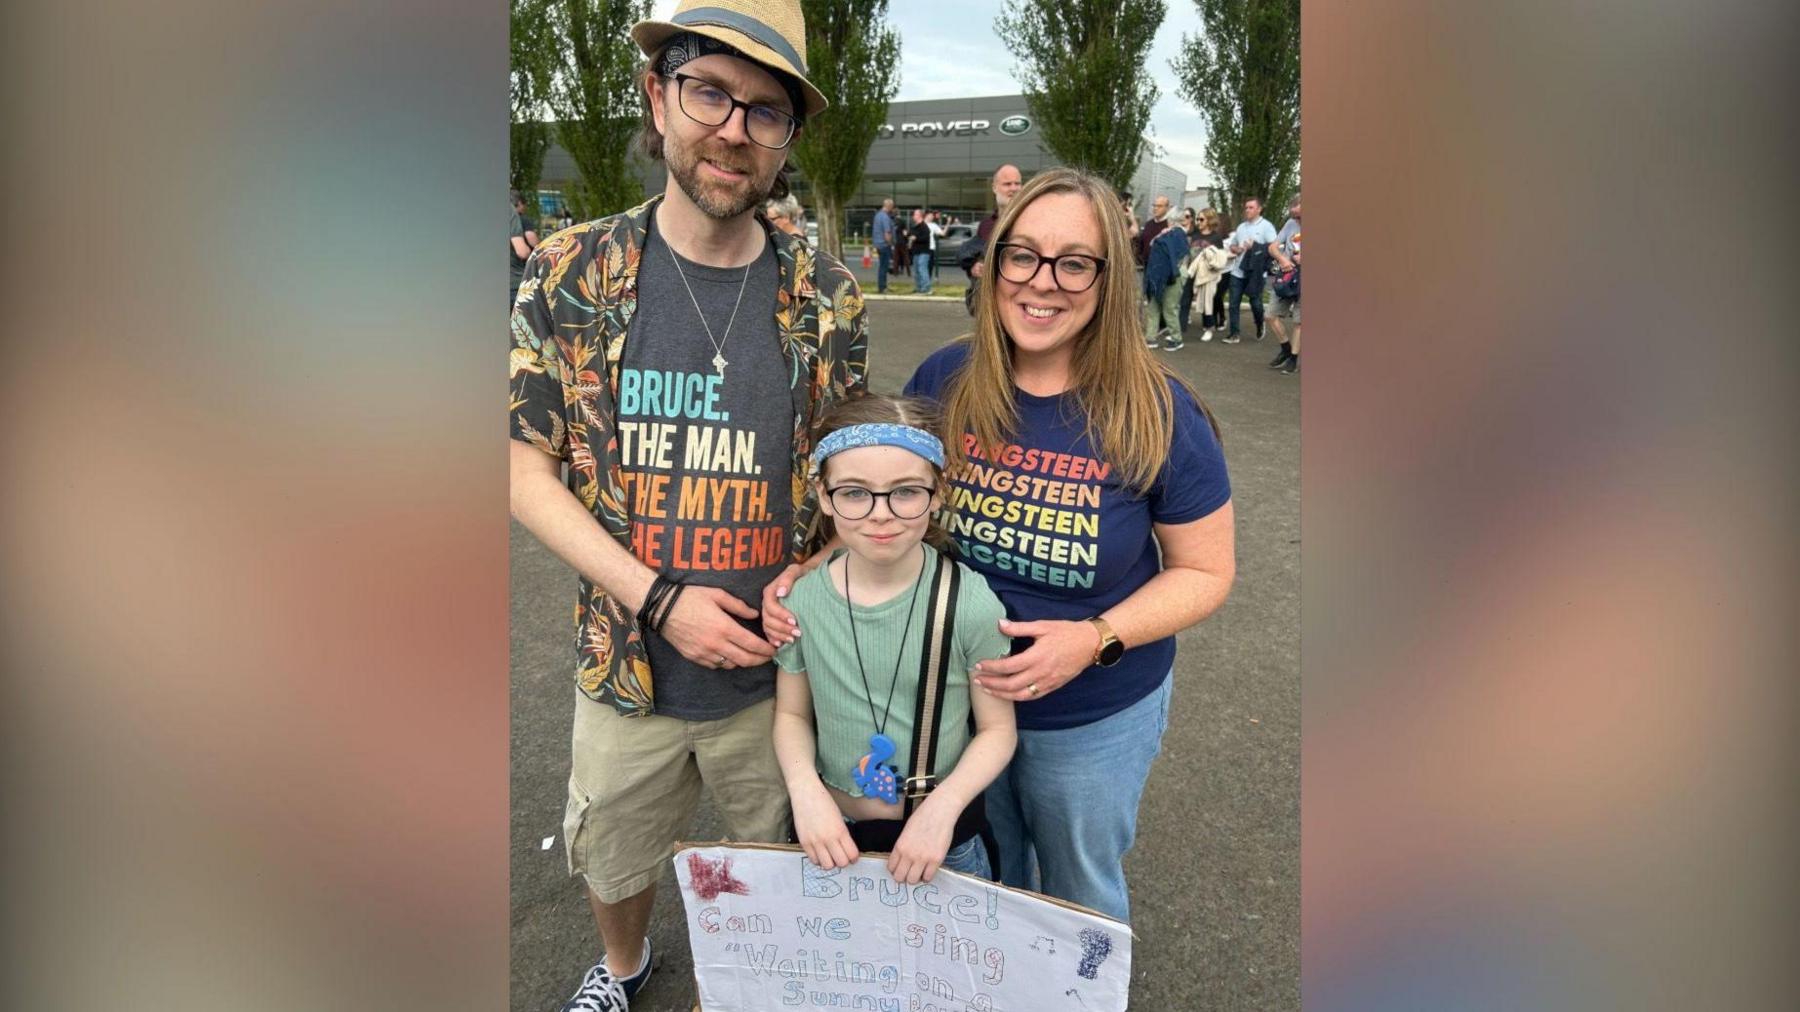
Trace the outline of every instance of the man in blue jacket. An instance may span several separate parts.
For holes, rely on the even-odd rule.
[[[1145,343],[1152,348],[1157,347],[1159,336],[1164,351],[1179,351],[1184,345],[1180,322],[1181,284],[1181,270],[1189,254],[1189,247],[1185,233],[1179,227],[1161,231],[1149,244],[1143,276],[1143,289],[1146,300],[1144,312]]]

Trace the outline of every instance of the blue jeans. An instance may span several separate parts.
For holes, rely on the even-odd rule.
[[[941,863],[942,868],[963,873],[992,882],[994,878],[986,847],[980,834],[972,836],[961,845],[952,845]]]
[[[1257,333],[1261,334],[1264,324],[1264,309],[1262,296],[1265,276],[1259,275],[1250,278],[1229,276],[1229,297],[1230,303],[1227,319],[1227,326],[1230,335],[1238,335],[1240,328],[1240,314],[1241,300],[1244,296],[1248,296]]]
[[[885,293],[887,287],[894,251],[891,245],[880,245],[876,247],[877,259],[877,283],[878,293]]]
[[[913,271],[916,290],[921,293],[929,294],[931,288],[929,276],[929,271],[931,256],[929,252],[913,254]]]
[[[1017,748],[1009,766],[986,791],[988,816],[997,840],[1002,884],[1039,891],[1129,922],[1129,899],[1122,861],[1134,843],[1138,808],[1145,783],[1167,727],[1173,672],[1159,688],[1119,713],[1084,726],[1055,730],[1019,730]]]
[[[971,837],[960,846],[952,845],[940,867],[953,871],[960,872],[982,879],[990,881],[994,878],[989,860],[986,847],[979,834]]]

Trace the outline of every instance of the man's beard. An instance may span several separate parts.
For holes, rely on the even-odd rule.
[[[757,179],[753,155],[721,145],[711,150],[702,150],[702,145],[684,146],[670,143],[665,137],[665,158],[670,173],[681,189],[704,214],[719,220],[732,219],[759,205],[769,198],[779,166],[764,179]],[[702,180],[698,167],[704,158],[729,171],[746,173],[750,178],[735,186],[718,180]]]

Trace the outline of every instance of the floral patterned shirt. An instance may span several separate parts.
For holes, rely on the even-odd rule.
[[[632,525],[617,438],[615,399],[636,302],[639,261],[658,196],[631,210],[556,232],[532,251],[511,314],[510,435],[568,463],[568,486],[609,535],[630,551]],[[856,279],[838,260],[772,228],[780,281],[775,318],[788,370],[793,411],[790,554],[801,561],[816,508],[807,479],[811,428],[822,409],[867,390],[867,335],[863,301]],[[634,612],[582,577],[576,605],[576,680],[581,692],[629,717],[654,713],[653,678]]]

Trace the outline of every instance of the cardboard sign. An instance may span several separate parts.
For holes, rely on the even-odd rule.
[[[811,863],[798,848],[691,845],[679,848],[674,862],[685,905],[701,1003],[708,1012],[760,1012],[764,1010],[861,1009],[877,1012],[1122,1012],[1127,1007],[1132,938],[1127,926],[1083,909],[941,869],[930,882],[909,886],[895,882],[880,858],[864,857],[847,868],[826,871]]]

